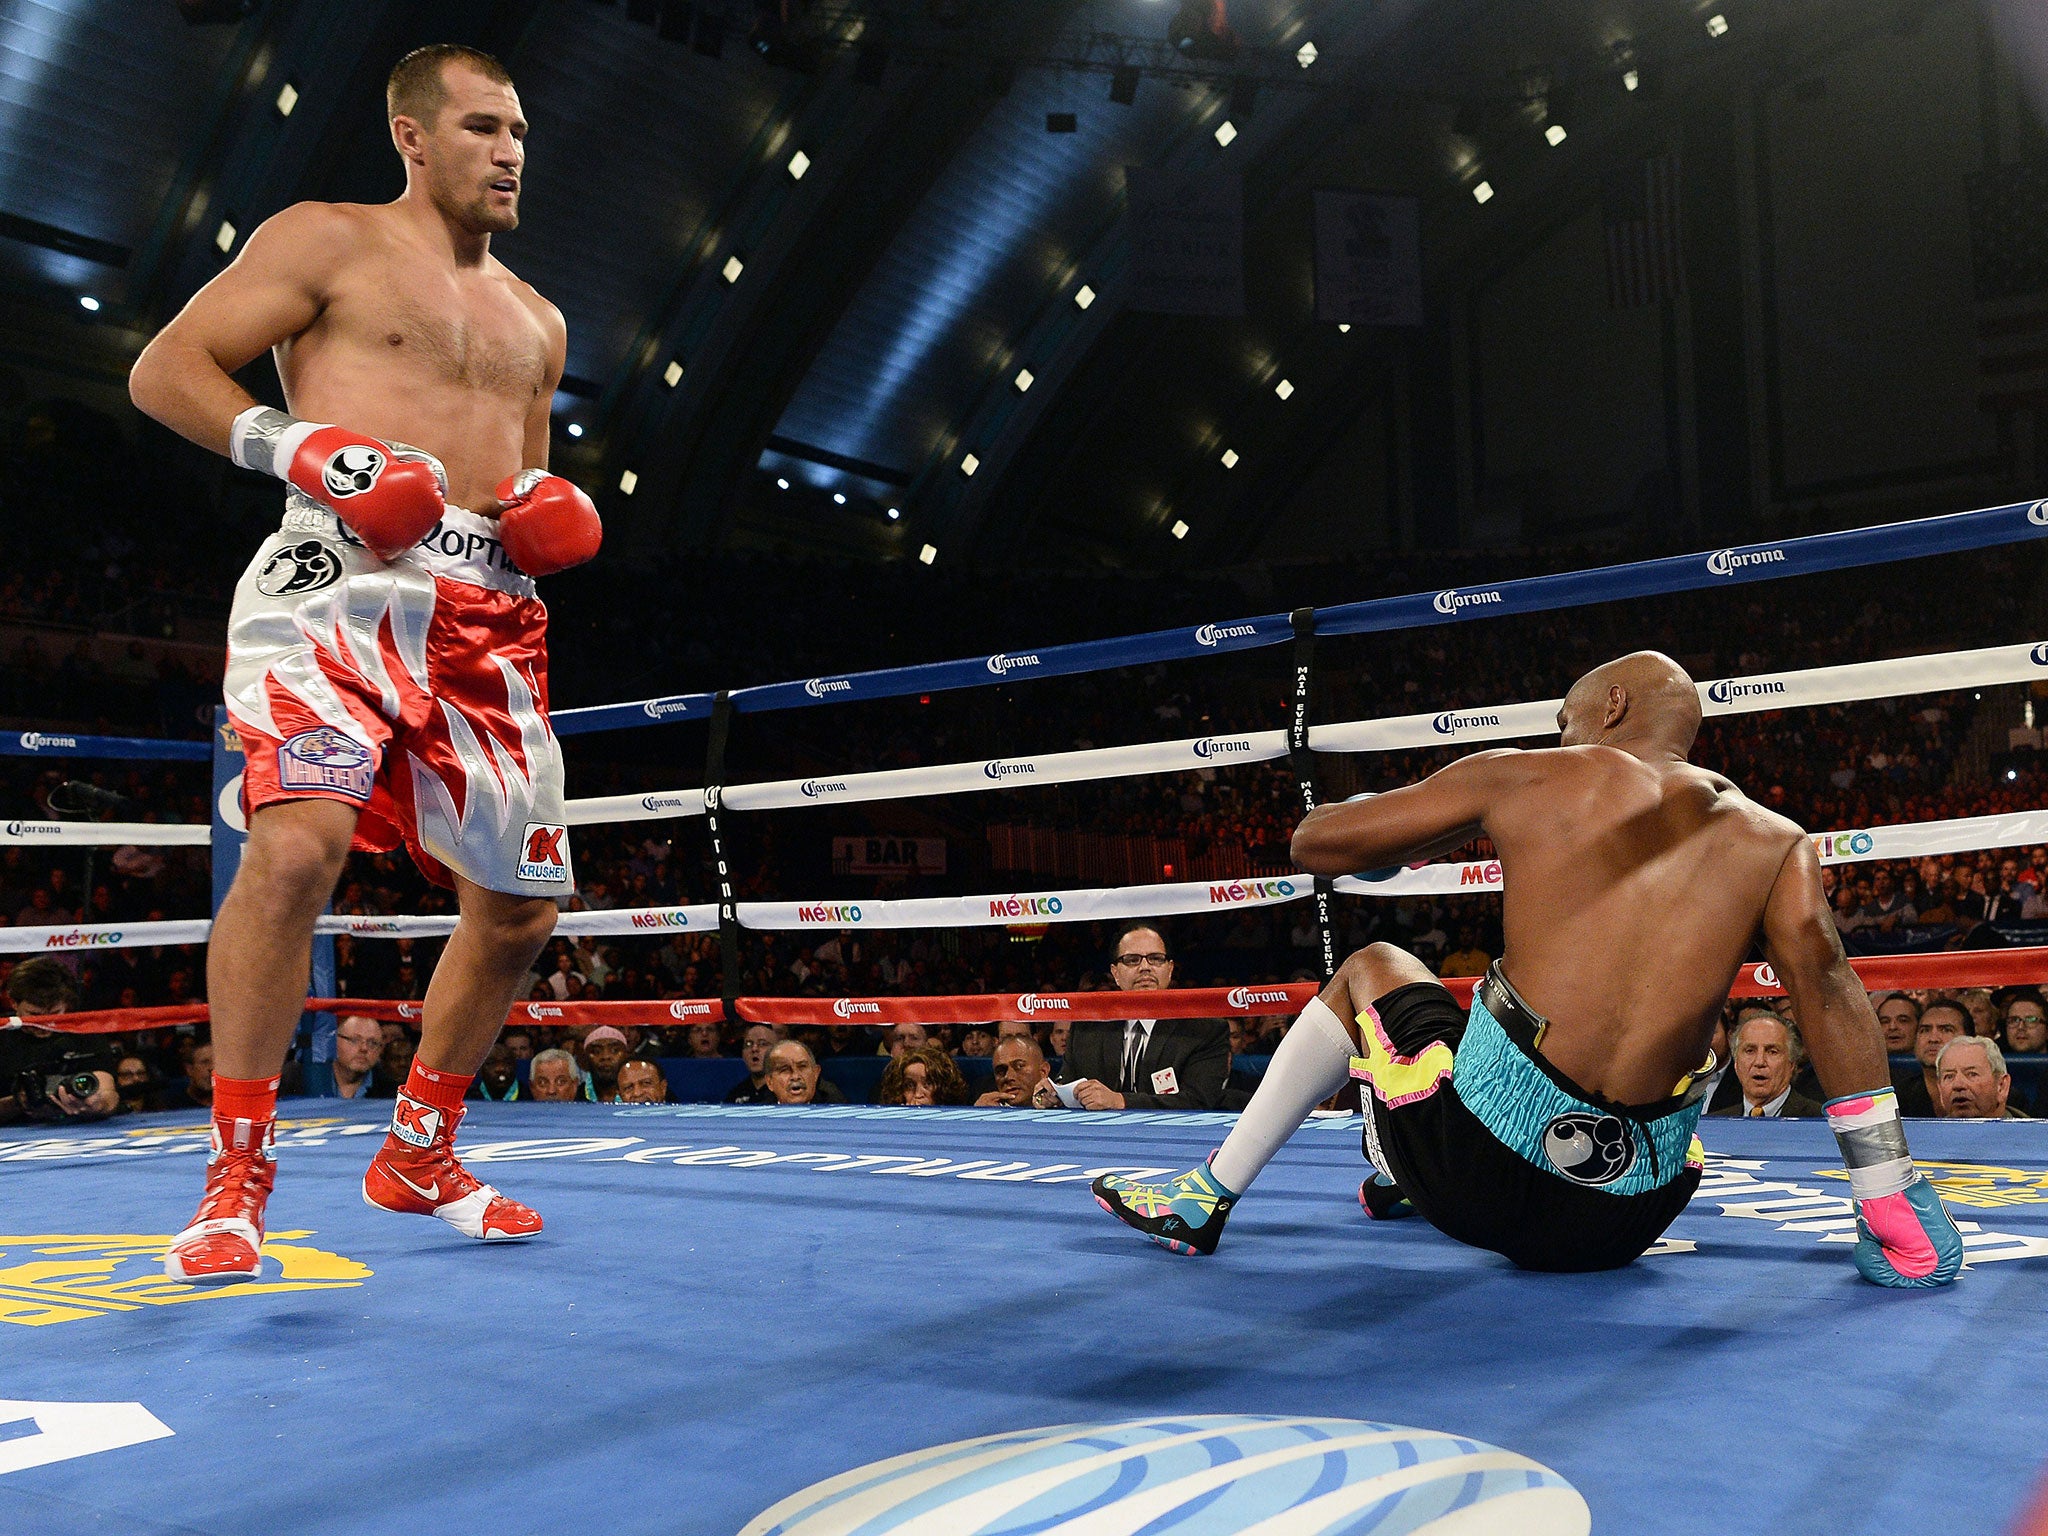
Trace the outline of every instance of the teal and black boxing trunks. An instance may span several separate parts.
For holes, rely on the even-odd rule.
[[[1476,987],[1469,1014],[1436,982],[1406,985],[1377,1000],[1358,1019],[1365,1054],[1352,1060],[1365,1108],[1364,1156],[1438,1229],[1460,1241],[1500,1253],[1525,1269],[1585,1272],[1625,1266],[1652,1245],[1686,1206],[1700,1182],[1704,1155],[1693,1132],[1705,1103],[1701,1085],[1690,1079],[1663,1101],[1641,1106],[1618,1106],[1577,1086],[1540,1056],[1535,1045],[1546,1022],[1517,996],[1496,965]]]

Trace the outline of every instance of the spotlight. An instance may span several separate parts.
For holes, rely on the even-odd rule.
[[[1707,19],[1705,26],[1709,36],[1717,38],[1725,36],[1729,29],[1729,24],[1724,14],[1717,13]]]
[[[1320,56],[1312,41],[1307,41],[1297,52],[1295,56],[1300,67],[1307,70]]]
[[[787,165],[788,172],[793,180],[801,180],[811,166],[811,160],[803,150],[799,149],[791,158]]]
[[[619,489],[623,495],[632,495],[638,483],[637,473],[630,468],[622,472],[619,481]]]
[[[1494,195],[1494,190],[1488,181],[1482,180],[1473,187],[1472,191],[1476,202],[1483,205],[1492,199]]]
[[[744,265],[736,255],[729,257],[722,269],[722,275],[727,284],[735,284],[744,271]]]
[[[1141,70],[1135,66],[1117,66],[1112,73],[1108,100],[1115,104],[1129,106],[1134,103],[1141,76]]]
[[[847,500],[846,495],[842,492],[834,492],[833,497],[834,504],[844,506]]]
[[[1552,123],[1545,129],[1544,136],[1547,143],[1554,147],[1564,142],[1568,135],[1564,127],[1557,123]]]
[[[1276,394],[1280,400],[1285,401],[1295,392],[1295,388],[1288,379],[1282,378],[1276,386]]]
[[[281,117],[289,117],[297,104],[300,94],[294,85],[287,81],[281,88],[275,102],[276,110]]]
[[[1091,306],[1097,295],[1090,285],[1083,284],[1075,293],[1075,302],[1080,309],[1085,310]]]
[[[95,297],[90,295],[80,295],[78,301],[82,309],[90,313],[95,313],[99,311],[102,303]]]
[[[1020,393],[1028,391],[1034,381],[1034,375],[1027,369],[1020,369],[1014,380],[1015,386]]]
[[[919,559],[921,563],[928,566],[932,565],[936,558],[938,552],[935,546],[926,543],[921,549]]]
[[[1215,131],[1214,136],[1220,147],[1227,147],[1238,135],[1238,131],[1233,123],[1227,117]]]
[[[1241,458],[1234,449],[1226,448],[1221,455],[1221,464],[1227,469],[1234,468]]]
[[[1188,524],[1181,520],[1176,520],[1170,531],[1173,538],[1177,540],[1184,540],[1190,529]]]
[[[1634,68],[1629,68],[1622,73],[1622,82],[1626,91],[1633,93],[1637,90],[1640,84],[1640,72]]]
[[[684,375],[684,371],[680,362],[672,359],[667,365],[663,373],[663,380],[666,386],[672,389],[678,385]]]
[[[778,477],[777,481],[778,489],[787,492],[790,488],[790,482],[785,478]]]
[[[1339,323],[1337,328],[1341,334],[1348,334],[1351,328],[1350,323]]]
[[[900,519],[901,513],[899,508],[889,507],[886,512],[888,519],[893,522]]]
[[[571,438],[580,438],[584,433],[584,428],[580,423],[570,422],[565,429]]]
[[[962,472],[965,476],[972,477],[979,468],[980,462],[976,455],[969,453],[963,457],[960,467]]]
[[[223,220],[217,230],[214,242],[218,250],[224,254],[231,250],[237,236],[236,227],[229,221]]]

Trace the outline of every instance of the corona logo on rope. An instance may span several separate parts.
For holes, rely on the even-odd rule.
[[[525,1010],[529,1019],[556,1018],[564,1017],[561,1006],[530,1003],[525,1005]]]
[[[974,1536],[1017,1530],[1057,1533],[1200,1530],[1206,1536],[1291,1532],[1456,1530],[1463,1536],[1584,1536],[1592,1527],[1588,1503],[1561,1475],[1523,1455],[1456,1433],[1367,1421],[1303,1416],[1164,1414],[1120,1421],[1053,1425],[955,1441],[855,1468],[791,1495],[756,1516],[738,1536],[888,1536],[922,1531]]]
[[[673,715],[682,715],[688,712],[690,705],[686,698],[668,698],[645,701],[642,706],[643,715],[652,720],[660,720]]]
[[[807,798],[816,799],[848,792],[848,785],[842,781],[828,781],[806,780],[800,786],[800,793]]]
[[[1443,735],[1452,735],[1461,730],[1489,727],[1498,727],[1502,724],[1500,715],[1493,713],[1466,713],[1446,712],[1433,717],[1432,726],[1436,733]]]
[[[641,797],[641,806],[648,811],[674,810],[682,813],[690,808],[690,800],[687,795],[676,793],[667,794],[651,794]]]
[[[1757,985],[1769,988],[1780,986],[1779,979],[1773,967],[1767,961],[1757,964],[1754,974],[1754,979]]]
[[[1063,911],[1064,903],[1060,897],[1009,896],[994,898],[989,902],[989,915],[993,918],[1020,918],[1057,916]]]
[[[1706,557],[1706,569],[1711,575],[1724,576],[1732,574],[1739,570],[1758,565],[1785,562],[1788,557],[1782,548],[1774,547],[1747,552],[1725,549],[1714,551]]]
[[[1263,1004],[1290,1004],[1292,1000],[1284,989],[1261,989],[1239,987],[1230,989],[1226,996],[1227,1004],[1234,1008],[1246,1008]]]
[[[672,1018],[683,1020],[699,1017],[710,1018],[718,1011],[718,1006],[709,1002],[691,1001],[676,1001],[669,1004],[669,1013]]]
[[[1874,839],[1871,833],[1863,831],[1814,835],[1813,840],[1817,855],[1823,859],[1833,858],[1840,859],[1862,857],[1870,854],[1874,847]]]
[[[852,1018],[856,1016],[878,1016],[881,1011],[879,1003],[843,998],[834,1001],[832,1010],[835,1016],[841,1018]]]
[[[1214,647],[1229,640],[1257,636],[1257,625],[1250,623],[1230,624],[1205,624],[1194,630],[1194,638],[1199,645],[1206,647]]]
[[[1503,594],[1496,590],[1486,590],[1468,593],[1451,588],[1436,593],[1431,604],[1437,612],[1455,616],[1468,607],[1498,605],[1504,602]]]
[[[54,823],[12,821],[7,824],[7,832],[10,837],[39,837],[60,838],[62,831],[62,824]]]
[[[988,657],[985,664],[988,671],[997,676],[1005,676],[1013,670],[1033,668],[1041,665],[1040,658],[1035,654],[1006,655],[1001,653]]]
[[[831,694],[851,691],[852,685],[851,680],[840,678],[812,678],[804,684],[804,692],[809,696],[815,698],[823,698]]]
[[[983,764],[982,771],[983,775],[990,780],[1000,782],[1009,778],[1021,775],[1036,776],[1037,768],[1035,764],[1027,761],[1007,762],[1000,760],[991,760]]]
[[[1719,704],[1725,704],[1741,699],[1787,694],[1787,685],[1781,681],[1737,680],[1723,679],[1708,683],[1707,694],[1710,701]]]
[[[2048,643],[2041,643],[2032,647],[2029,652],[2029,661],[2036,666],[2048,666]]]
[[[224,1289],[171,1281],[162,1272],[163,1255],[172,1237],[168,1234],[62,1234],[0,1235],[0,1322],[35,1327],[89,1320],[140,1309],[212,1298],[232,1303],[276,1293],[355,1288],[374,1273],[356,1260],[295,1241],[315,1235],[311,1230],[272,1232],[262,1246],[271,1278]]]
[[[2027,520],[2031,523],[2038,526],[2048,526],[2048,500],[2040,500],[2032,504],[2027,510]]]
[[[1208,899],[1212,905],[1220,905],[1281,899],[1292,896],[1297,892],[1294,883],[1284,879],[1234,882],[1227,885],[1209,886]]]
[[[1062,997],[1042,997],[1036,994],[1027,993],[1019,996],[1017,1003],[1019,1010],[1027,1015],[1042,1011],[1071,1010],[1071,1001]]]
[[[76,737],[63,735],[48,735],[32,731],[22,733],[19,738],[19,744],[23,750],[32,752],[54,748],[63,748],[74,749],[79,745]]]
[[[798,921],[807,924],[856,924],[862,921],[862,909],[856,905],[828,905],[808,904],[797,906],[796,913]]]
[[[1194,742],[1192,750],[1196,757],[1206,759],[1235,755],[1247,754],[1252,750],[1250,742],[1243,738],[1203,738]]]

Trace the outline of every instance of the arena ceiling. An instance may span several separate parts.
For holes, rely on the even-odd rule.
[[[1182,0],[624,0],[257,0],[240,21],[187,26],[170,0],[9,0],[0,13],[0,279],[14,299],[137,346],[272,213],[299,198],[386,200],[401,185],[382,119],[381,80],[396,57],[427,40],[469,41],[507,61],[533,127],[522,226],[497,252],[566,312],[570,373],[557,400],[557,462],[599,493],[614,544],[650,553],[736,545],[948,562],[1152,567],[1255,555],[1270,508],[1332,454],[1363,406],[1413,388],[1431,333],[1338,328],[1314,319],[1310,193],[1346,186],[1417,195],[1432,309],[1597,198],[1604,174],[1659,143],[1718,77],[1792,68],[1859,32],[1960,0],[1836,1],[1788,10],[1750,0],[1229,0],[1235,58],[1190,57],[1166,42]],[[1124,166],[1238,171],[1245,190],[1246,313],[1229,320],[1136,312],[1130,305]]]

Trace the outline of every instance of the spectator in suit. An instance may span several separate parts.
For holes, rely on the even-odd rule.
[[[666,1103],[668,1096],[668,1085],[658,1061],[651,1058],[637,1057],[628,1059],[619,1069],[617,1075],[617,1089],[618,1101],[624,1103]]]
[[[789,1105],[843,1102],[843,1097],[833,1085],[822,1081],[819,1063],[808,1047],[796,1040],[785,1040],[774,1046],[768,1054],[766,1065],[766,1081],[776,1104]]]
[[[1138,1020],[1074,1025],[1059,1080],[1071,1084],[1082,1107],[1090,1110],[1183,1108],[1210,1109],[1220,1108],[1231,1065],[1227,1026],[1220,1020]],[[1124,924],[1112,946],[1111,976],[1119,990],[1139,993],[1166,989],[1172,985],[1173,961],[1165,936],[1153,922]],[[1047,1083],[1037,1089],[1033,1102],[1045,1108],[1058,1100]]]
[[[881,1104],[914,1107],[932,1107],[968,1104],[969,1096],[966,1082],[952,1058],[942,1047],[928,1044],[909,1046],[895,1052],[879,1083],[876,1101]]]
[[[1904,991],[1873,993],[1871,1001],[1883,1034],[1887,1055],[1907,1055],[1913,1052],[1922,1005]]]
[[[1033,1103],[1033,1095],[1039,1084],[1047,1080],[1049,1070],[1044,1052],[1035,1037],[1028,1032],[1003,1035],[995,1048],[993,1058],[995,1088],[974,1100],[977,1107],[1025,1107]]]
[[[1994,1041],[1976,1037],[1961,1037],[1949,1040],[1939,1051],[1936,1066],[1940,1106],[1945,1117],[1977,1119],[1993,1118],[2016,1119],[2032,1118],[2009,1103],[2011,1080],[2003,1055]]]
[[[1938,998],[1923,1009],[1916,1033],[1914,1051],[1920,1066],[1920,1072],[1904,1074],[1896,1084],[1900,1113],[1906,1116],[1932,1117],[1938,1115],[1938,1086],[1936,1066],[1940,1051],[1950,1041],[1967,1035],[1971,1025],[1970,1015],[1962,1003]]]
[[[1740,1102],[1712,1112],[1718,1115],[1771,1118],[1786,1117],[1820,1117],[1826,1112],[1821,1104],[1795,1092],[1792,1079],[1803,1059],[1803,1046],[1795,1025],[1768,1010],[1746,1011],[1731,1033],[1730,1044],[1733,1056],[1731,1072],[1738,1084]]]
[[[742,1036],[740,1056],[749,1074],[725,1096],[725,1102],[735,1104],[767,1104],[779,1102],[766,1081],[766,1064],[769,1053],[783,1038],[778,1027],[761,1023],[749,1024]]]

